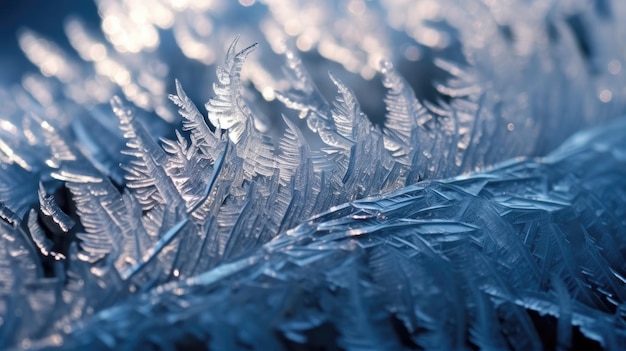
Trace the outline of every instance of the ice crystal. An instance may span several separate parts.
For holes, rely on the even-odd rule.
[[[77,56],[29,28],[18,31],[19,46],[41,74],[25,73],[20,86],[0,90],[0,214],[3,245],[0,250],[0,347],[86,349],[204,348],[217,350],[256,349],[514,349],[597,347],[617,349],[626,342],[624,322],[626,229],[624,167],[626,123],[621,118],[602,128],[579,133],[545,158],[512,158],[545,154],[578,129],[606,122],[624,111],[623,44],[609,40],[606,33],[625,33],[626,6],[617,1],[599,1],[594,5],[572,1],[510,1],[505,4],[486,1],[299,1],[289,4],[273,1],[160,1],[151,5],[125,0],[98,0],[104,38],[76,17],[65,21],[66,35]],[[195,96],[209,95],[203,114],[185,90],[189,80]],[[206,83],[205,70],[217,73],[212,85]],[[183,55],[206,66],[181,64]]]

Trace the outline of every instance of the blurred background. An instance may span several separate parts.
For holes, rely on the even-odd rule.
[[[36,71],[37,67],[25,58],[18,45],[17,33],[20,28],[28,27],[52,38],[62,47],[71,51],[71,46],[67,41],[63,28],[63,19],[70,15],[78,15],[95,30],[99,27],[99,17],[95,3],[91,1],[69,0],[48,1],[42,0],[0,0],[0,81],[4,84],[15,84],[20,82],[23,74],[26,70]]]
[[[626,105],[626,78],[622,65],[626,57],[626,4],[617,0],[577,1],[535,0],[503,1],[481,0],[393,0],[295,1],[287,3],[277,0],[179,0],[11,1],[1,0],[0,5],[0,87],[23,86],[30,94],[53,97],[55,103],[105,111],[111,95],[121,95],[141,110],[174,125],[181,120],[166,95],[175,92],[174,79],[179,79],[191,99],[200,107],[211,97],[216,65],[223,62],[226,50],[235,37],[241,34],[240,49],[255,42],[261,43],[247,61],[242,72],[246,99],[264,132],[279,135],[284,128],[281,113],[304,125],[298,118],[299,111],[286,108],[277,100],[275,91],[303,94],[302,85],[287,74],[286,49],[297,53],[322,97],[331,103],[338,92],[327,75],[330,71],[354,91],[364,113],[378,126],[384,125],[387,111],[380,61],[386,58],[408,83],[420,103],[434,115],[440,129],[447,129],[444,116],[466,113],[485,124],[482,136],[507,144],[506,150],[486,158],[493,161],[514,155],[543,155],[576,130],[600,123],[623,113]],[[461,140],[480,125],[455,127]]]

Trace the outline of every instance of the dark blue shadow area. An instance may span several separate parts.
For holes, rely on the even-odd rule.
[[[36,69],[22,54],[17,41],[17,33],[19,29],[27,27],[54,41],[63,48],[70,48],[63,30],[63,20],[69,15],[78,15],[87,23],[96,27],[99,22],[96,5],[91,1],[73,0],[56,0],[52,1],[40,0],[0,0],[0,81],[9,84],[19,82],[24,71]]]

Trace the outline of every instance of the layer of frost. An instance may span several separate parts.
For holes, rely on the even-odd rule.
[[[45,36],[24,28],[17,34],[21,49],[43,74],[26,73],[19,87],[0,87],[0,241],[0,347],[127,348],[206,347],[217,350],[334,347],[346,349],[457,348],[569,348],[574,346],[617,348],[624,343],[624,154],[624,121],[580,134],[543,160],[514,160],[488,171],[440,181],[517,156],[536,156],[556,146],[575,130],[608,121],[624,111],[623,43],[611,39],[625,32],[626,7],[619,1],[510,1],[505,4],[483,1],[302,1],[289,4],[265,0],[246,8],[233,1],[140,4],[134,1],[99,0],[104,37],[74,17],[64,23],[74,53],[66,52]],[[197,65],[182,64],[182,55],[202,63],[202,72],[217,72],[208,83]],[[209,99],[201,111],[185,90]]]

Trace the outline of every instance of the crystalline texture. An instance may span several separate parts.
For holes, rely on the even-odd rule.
[[[414,185],[378,198],[369,198],[334,208],[282,234],[253,253],[186,280],[174,283],[94,316],[89,322],[68,336],[67,348],[81,349],[104,337],[111,341],[109,348],[120,342],[155,342],[164,347],[184,338],[208,340],[208,348],[225,349],[244,344],[253,349],[339,346],[346,349],[462,348],[466,347],[530,349],[546,347],[545,334],[555,335],[559,346],[570,347],[575,334],[612,350],[626,341],[626,329],[613,314],[624,302],[624,232],[624,161],[626,121],[620,120],[606,128],[578,135],[557,151],[538,161],[508,162],[483,173]],[[153,338],[156,332],[173,324],[180,331]],[[612,192],[603,204],[596,203],[594,194]],[[270,324],[265,320],[254,316],[271,316]],[[146,320],[145,310],[155,318]]]
[[[515,159],[478,173],[467,173],[515,156],[542,154],[579,128],[611,119],[624,109],[623,46],[608,39],[624,31],[626,8],[617,1],[602,1],[610,10],[569,1],[508,1],[507,6],[491,1],[301,1],[291,4],[261,1],[248,10],[233,2],[175,4],[165,0],[149,8],[137,1],[99,0],[105,42],[75,18],[65,22],[66,35],[83,62],[30,29],[17,34],[22,50],[44,75],[26,74],[20,86],[1,90],[0,151],[0,270],[0,347],[43,348],[86,348],[205,347],[216,350],[330,348],[352,349],[569,348],[582,341],[585,347],[615,349],[624,343],[624,222],[624,121],[578,135],[544,159]],[[170,28],[182,53],[209,66],[229,46],[212,86],[197,72],[188,72],[166,40],[159,48],[159,36]],[[209,95],[205,117],[182,87],[199,95]],[[254,44],[238,51],[235,31]],[[172,125],[177,107],[183,125],[179,131]],[[383,84],[367,83],[378,71]]]

